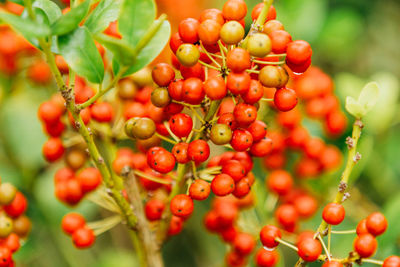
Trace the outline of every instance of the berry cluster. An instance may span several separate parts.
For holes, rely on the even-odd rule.
[[[95,241],[95,236],[93,230],[88,227],[84,218],[80,214],[76,213],[69,213],[64,216],[61,223],[61,226],[63,230],[67,235],[71,235],[73,242],[76,247],[80,249],[90,247]]]
[[[67,168],[62,168],[57,171],[54,177],[55,189],[55,194],[59,200],[71,205],[77,204],[84,196],[97,188],[101,184],[102,180],[101,174],[96,168],[90,167],[82,169],[79,173],[75,175],[75,172],[71,168],[65,167]]]
[[[10,183],[0,183],[0,203],[1,207],[0,218],[0,267],[9,267],[15,264],[12,258],[13,254],[18,251],[21,245],[20,240],[26,238],[30,231],[31,227],[31,223],[28,217],[24,215],[28,205],[27,200],[23,194],[19,191]]]
[[[317,232],[301,231],[298,221],[312,217],[318,209],[317,197],[305,188],[306,179],[317,178],[340,167],[342,155],[338,148],[311,134],[302,123],[304,117],[314,119],[323,126],[328,137],[338,137],[346,131],[347,121],[334,94],[333,82],[329,76],[311,64],[312,49],[305,40],[293,40],[280,21],[276,20],[276,11],[270,0],[260,3],[251,11],[252,23],[246,36],[244,18],[247,13],[247,4],[242,0],[228,0],[221,9],[205,9],[198,19],[188,18],[180,22],[177,32],[171,36],[169,45],[172,51],[171,64],[159,63],[128,76],[110,72],[111,82],[97,86],[74,74],[61,55],[45,55],[54,58],[57,82],[61,92],[39,106],[38,115],[49,138],[43,146],[43,156],[51,163],[64,159],[65,166],[57,171],[54,177],[56,198],[67,204],[76,205],[84,198],[116,214],[97,222],[87,223],[81,215],[74,213],[67,214],[61,222],[63,231],[71,236],[76,248],[88,248],[94,244],[96,236],[124,221],[147,250],[147,259],[160,250],[159,246],[169,237],[180,233],[194,211],[194,201],[203,201],[214,195],[211,208],[204,217],[204,226],[230,246],[225,258],[227,266],[245,266],[253,252],[256,264],[261,267],[275,266],[279,260],[278,245],[283,244],[295,249],[300,257],[298,267],[304,262],[325,261],[324,266],[339,266],[377,260],[367,259],[374,254],[378,243],[374,237],[385,232],[387,221],[380,213],[375,213],[359,223],[353,252],[346,259],[334,259],[325,245],[324,237],[335,233],[331,227],[341,223],[345,215],[343,206],[345,186],[338,193],[339,198],[324,208],[321,225]],[[269,210],[256,210],[256,192],[252,189],[259,184],[253,167],[259,160],[269,172],[265,182]],[[27,75],[36,82],[43,83],[49,81],[39,63]],[[116,44],[123,39],[114,20],[104,32]],[[241,223],[249,208],[261,218],[248,228]],[[399,258],[393,255],[380,264],[386,267],[399,266]],[[105,66],[108,66],[108,53],[100,44],[96,44]],[[355,134],[348,141],[349,150],[353,153],[359,136]],[[297,236],[295,246],[282,239]],[[261,228],[271,217],[281,228],[269,224]],[[355,128],[361,131],[360,121],[356,121]],[[263,247],[257,248],[258,235]],[[116,93],[108,92],[115,87]]]

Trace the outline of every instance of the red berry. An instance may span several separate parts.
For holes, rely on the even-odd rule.
[[[233,192],[235,188],[235,184],[233,178],[230,176],[226,174],[219,174],[214,177],[214,178],[211,183],[211,189],[214,194],[218,196],[224,196],[229,194]]]
[[[255,106],[243,103],[241,103],[236,105],[233,114],[240,127],[248,126],[256,120],[257,116],[257,110]]]
[[[184,81],[183,86],[183,99],[186,103],[196,105],[196,104],[200,104],[203,99],[204,99],[205,93],[202,81],[198,78],[189,78]]]
[[[256,103],[263,97],[264,93],[264,88],[261,83],[257,80],[251,80],[250,86],[247,91],[247,92],[241,95],[245,103],[250,104],[254,104]]]
[[[185,164],[190,161],[189,157],[188,156],[188,150],[189,144],[184,142],[182,142],[175,145],[174,146],[171,151],[175,158],[178,163]]]
[[[255,261],[258,267],[272,267],[276,265],[279,259],[279,255],[277,251],[275,250],[270,251],[263,248],[260,248],[257,252],[255,256]]]
[[[204,9],[200,15],[199,21],[202,22],[209,19],[213,20],[217,22],[221,25],[223,25],[225,21],[223,15],[221,11],[217,9],[206,9],[205,11]]]
[[[268,248],[273,248],[279,245],[279,242],[276,241],[277,238],[281,238],[282,236],[281,231],[276,227],[272,225],[267,225],[263,227],[260,232],[260,240],[263,245],[264,246]]]
[[[70,179],[72,180],[68,180],[65,184],[66,189],[66,193],[65,200],[68,204],[73,205],[77,204],[82,198],[84,194],[79,183],[76,179]]]
[[[187,195],[183,194],[179,194],[172,198],[171,202],[170,203],[170,208],[173,215],[183,218],[189,217],[192,213],[194,208],[194,204],[192,199]]]
[[[272,52],[276,54],[285,53],[287,49],[288,44],[292,41],[292,38],[290,34],[283,30],[275,30],[269,34],[270,40],[271,38]]]
[[[390,256],[384,260],[382,267],[399,267],[400,265],[400,257],[398,256]]]
[[[253,138],[253,142],[257,142],[264,138],[267,132],[267,126],[264,122],[260,120],[256,120],[251,124],[250,125],[246,130],[250,132]]]
[[[147,201],[145,205],[145,211],[146,217],[149,221],[153,221],[160,220],[162,216],[165,206],[165,205],[163,202],[163,201],[156,199],[152,199],[148,201]]]
[[[256,243],[254,238],[252,235],[245,233],[238,233],[235,238],[233,243],[233,247],[235,251],[242,255],[247,255],[251,253],[254,248]]]
[[[171,236],[179,234],[182,231],[183,227],[183,222],[182,218],[176,216],[172,216],[170,222],[168,231],[168,235]]]
[[[289,193],[292,188],[293,184],[293,179],[290,173],[284,170],[273,170],[269,175],[266,181],[267,183],[268,188],[279,195],[284,195],[288,193]]]
[[[85,227],[82,227],[78,229],[72,234],[72,239],[74,243],[74,244],[77,248],[82,249],[87,248],[93,245],[95,241],[95,237],[96,238],[93,231],[89,228]]]
[[[77,180],[80,183],[83,193],[92,191],[98,187],[101,183],[102,181],[102,177],[100,172],[98,169],[91,167],[93,168],[87,168],[83,170],[76,176]]]
[[[377,246],[377,242],[374,236],[370,234],[366,233],[368,234],[363,234],[355,238],[354,245],[353,245],[356,252],[363,258],[367,258],[371,256],[375,253]]]
[[[329,224],[333,225],[337,225],[341,223],[343,220],[345,216],[345,211],[344,207],[340,204],[336,203],[330,203],[324,207],[322,215],[323,219]]]
[[[234,73],[236,72],[230,72],[227,77],[227,81],[226,85],[230,92],[235,95],[242,95],[247,94],[251,85],[251,77],[246,71],[242,72]]]
[[[277,90],[276,91],[274,97],[274,103],[278,110],[283,111],[288,111],[292,109],[297,105],[298,101],[296,93],[293,89],[286,88],[282,88]]]
[[[200,163],[206,161],[208,158],[210,154],[210,148],[207,142],[203,140],[195,140],[190,143],[188,147],[188,155],[189,159],[195,161],[196,163]]]
[[[217,43],[219,39],[220,36],[221,24],[213,20],[204,20],[199,26],[198,30],[198,34],[199,38],[203,44],[208,45],[213,45]]]
[[[316,199],[313,197],[309,195],[302,195],[304,196],[297,197],[294,202],[295,207],[300,217],[307,218],[311,216],[316,212],[318,208],[318,204]]]
[[[7,267],[11,266],[12,262],[12,254],[11,250],[7,247],[3,246],[0,246],[0,267]]]
[[[246,264],[246,258],[235,251],[230,251],[232,252],[227,253],[225,259],[226,265],[230,267],[238,267],[245,266]]]
[[[294,206],[290,204],[281,204],[277,209],[275,213],[276,218],[279,223],[288,230],[289,230],[293,229],[296,225],[298,220],[298,214]]]
[[[182,40],[180,35],[179,32],[174,33],[176,34],[171,35],[170,41],[169,43],[170,47],[174,54],[175,54],[178,49],[180,45],[184,43]]]
[[[246,171],[244,167],[239,161],[235,160],[230,160],[223,163],[221,172],[230,176],[236,183],[246,175]]]
[[[163,148],[159,147],[154,147],[148,151],[147,154],[147,162],[151,168],[161,173],[167,173],[173,170],[173,169],[175,165],[175,157],[169,152]]]
[[[224,80],[225,79],[220,76],[216,76],[218,77],[212,77],[207,79],[207,80],[204,84],[204,89],[207,96],[212,100],[217,100],[221,99],[225,97],[227,93],[227,88]]]
[[[94,119],[99,122],[109,122],[113,119],[113,115],[114,113],[113,108],[110,103],[106,102],[103,102],[99,103],[95,103],[91,108],[91,115],[93,118]]]
[[[308,262],[312,262],[318,259],[322,251],[322,247],[320,242],[318,240],[312,239],[306,239],[299,242],[298,247],[298,255],[304,260]]]
[[[206,181],[199,179],[197,179],[190,185],[189,190],[189,194],[192,199],[199,200],[205,200],[209,196],[211,189],[210,184]]]
[[[188,43],[192,43],[192,44],[196,43],[199,39],[198,35],[199,21],[195,19],[191,18],[187,18],[187,19],[182,20],[179,25],[179,34],[183,42]]]
[[[181,101],[183,97],[183,80],[176,80],[178,81],[171,82],[168,87],[169,96],[173,99],[177,101]]]
[[[39,107],[38,114],[39,117],[44,123],[53,125],[59,121],[62,115],[63,111],[57,103],[51,101],[47,101],[42,103]]]
[[[65,215],[62,220],[61,225],[62,228],[65,233],[71,235],[78,229],[83,227],[84,226],[86,222],[84,218],[80,214],[76,213],[69,213]]]
[[[193,123],[192,118],[188,115],[183,113],[179,113],[172,116],[169,121],[169,125],[171,130],[176,136],[180,138],[188,136],[192,130],[193,126]]]
[[[297,40],[288,44],[286,54],[287,52],[287,56],[286,59],[291,62],[295,64],[302,64],[309,60],[311,58],[312,52],[311,46],[305,41],[301,40]]]
[[[322,266],[323,267],[343,267],[343,264],[337,261],[329,261],[325,262]]]
[[[246,15],[247,11],[247,6],[244,0],[228,0],[224,5],[222,11],[223,17],[227,20],[234,20],[239,21],[243,19]]]
[[[382,213],[376,212],[375,212],[371,214],[366,218],[366,226],[368,230],[368,232],[375,236],[377,236],[383,234],[386,230],[388,225],[387,221],[385,217]]]
[[[166,86],[167,86],[172,82],[175,77],[175,73],[172,67],[169,65],[165,63],[159,63],[153,68],[152,73],[152,77],[155,83],[161,87]]]
[[[251,183],[248,179],[247,177],[246,177],[242,179],[235,184],[235,189],[232,193],[235,197],[240,199],[243,198],[248,195],[251,189]]]
[[[238,129],[233,131],[232,138],[230,143],[234,150],[235,149],[237,151],[246,151],[251,146],[253,142],[253,138],[251,134],[246,130],[242,129]]]
[[[360,221],[357,226],[356,231],[357,235],[360,235],[369,233],[366,225],[366,219],[364,219]]]
[[[226,60],[228,68],[232,70],[234,72],[242,72],[247,69],[251,67],[250,55],[248,51],[243,49],[244,48],[234,48],[228,52]]]
[[[63,156],[64,152],[64,147],[60,138],[51,138],[45,142],[42,149],[43,154],[46,160],[50,162],[53,162],[59,159]]]
[[[251,155],[252,155],[255,157],[264,157],[269,154],[272,150],[273,142],[272,144],[272,139],[271,139],[268,137],[264,137],[264,138],[257,142],[254,142],[251,147],[250,150]]]
[[[13,217],[18,217],[24,213],[26,211],[28,203],[25,197],[21,192],[17,192],[14,198],[10,204],[3,206],[4,211],[10,216]]]

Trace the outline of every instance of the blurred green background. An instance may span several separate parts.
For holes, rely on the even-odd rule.
[[[393,254],[399,254],[400,234],[400,163],[400,114],[399,91],[400,57],[400,0],[277,0],[275,4],[278,13],[277,19],[283,22],[287,31],[291,33],[294,39],[303,39],[310,42],[313,48],[313,62],[334,78],[337,94],[343,103],[346,96],[356,96],[365,83],[372,80],[378,81],[381,89],[378,104],[365,120],[366,126],[359,149],[362,155],[362,161],[355,169],[351,181],[355,184],[350,201],[345,204],[349,214],[340,229],[354,228],[355,223],[372,211],[382,209],[389,222],[389,230],[379,238],[379,248],[375,258],[381,259]],[[42,132],[36,113],[38,105],[49,97],[53,89],[38,87],[26,80],[23,72],[12,78],[1,74],[0,111],[0,175],[3,181],[12,181],[29,199],[28,216],[33,220],[33,230],[29,238],[15,257],[18,266],[75,266],[135,266],[135,258],[124,228],[118,227],[109,233],[101,235],[91,250],[79,251],[74,248],[69,237],[62,233],[59,226],[62,217],[69,209],[54,198],[53,175],[58,166],[48,166],[42,158],[41,147],[46,138]],[[226,249],[216,236],[206,234],[201,220],[208,204],[197,204],[195,215],[188,222],[183,233],[171,240],[163,250],[167,266],[181,267],[194,266],[223,266],[223,257]],[[337,185],[337,174],[332,174],[312,184],[318,194],[332,196],[326,188]],[[333,240],[334,254],[342,255],[351,248],[353,236],[341,236]],[[192,1],[188,15],[199,14],[204,7],[222,7],[223,0],[211,1]],[[88,218],[98,218],[107,214],[86,202],[77,207]],[[170,11],[185,0],[158,0],[162,11],[166,11],[172,19],[179,16]],[[297,257],[293,252],[284,249],[280,266],[292,266]],[[304,222],[305,228],[314,229],[320,220],[320,212],[312,220]],[[256,172],[259,178],[264,179],[265,171],[258,166]],[[309,128],[316,134],[320,133],[319,126],[311,123]],[[343,138],[335,141],[344,150]],[[246,1],[251,8],[260,1]],[[184,17],[185,10],[179,9],[179,15]]]

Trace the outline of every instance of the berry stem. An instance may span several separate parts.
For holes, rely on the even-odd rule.
[[[247,69],[246,72],[250,73],[254,73],[258,74],[261,72],[258,70]]]
[[[174,145],[178,143],[177,142],[171,139],[160,134],[156,132],[155,131],[155,135],[159,138],[165,141]]]
[[[264,0],[264,5],[262,10],[259,16],[255,22],[256,23],[252,24],[251,28],[244,40],[242,41],[240,45],[242,48],[246,48],[249,37],[253,34],[259,31],[261,27],[265,24],[268,14],[271,4],[272,6],[273,0]]]
[[[101,83],[99,89],[95,95],[85,102],[76,106],[80,110],[90,106],[91,105],[101,97],[109,91],[114,88],[117,83],[128,69],[128,67],[122,67],[120,70],[107,87],[103,89]]]
[[[279,238],[274,239],[281,244],[286,246],[296,251],[298,251],[298,248],[294,245]]]
[[[331,262],[331,257],[329,249],[327,248],[325,243],[322,237],[320,236],[322,235],[318,235],[318,239],[319,239],[322,246],[327,256],[329,262],[330,260]]]
[[[334,202],[337,203],[342,203],[349,179],[353,168],[359,159],[357,156],[357,147],[358,141],[360,137],[363,125],[360,119],[358,119],[353,123],[352,137],[347,139],[348,149],[348,156],[345,168],[341,176],[340,184],[339,185],[339,189],[335,197]],[[322,221],[317,230],[316,236],[325,235],[328,225],[325,221]],[[295,267],[305,266],[305,261],[300,258],[296,264]]]
[[[173,187],[171,192],[168,198],[167,203],[170,203],[173,197],[184,191],[184,186],[186,182],[186,174],[189,168],[190,164],[178,164],[177,171],[177,178],[176,183]],[[157,242],[160,247],[163,244],[167,237],[167,234],[169,225],[172,215],[169,208],[168,208],[164,211],[163,215],[163,219],[160,224],[157,233]]]
[[[253,59],[252,58],[252,62],[259,64],[270,65],[280,65],[285,64],[285,61],[275,61],[277,62],[271,61],[265,61]]]
[[[354,229],[352,230],[338,231],[331,231],[332,234],[355,234],[356,232],[356,230]]]
[[[218,70],[219,72],[220,68],[217,67],[204,62],[200,60],[199,59],[199,63],[204,66],[208,68],[215,69],[213,70]]]
[[[168,132],[171,136],[176,142],[180,142],[180,139],[174,134],[173,133],[170,128],[168,124],[169,123],[165,121],[164,124],[164,125],[166,128]]]
[[[126,191],[131,204],[133,210],[137,216],[137,234],[141,244],[143,248],[146,261],[146,267],[162,267],[164,266],[161,254],[160,248],[155,241],[155,237],[152,232],[150,228],[147,220],[145,214],[140,192],[139,184],[138,183],[137,178],[132,170],[128,167],[124,167],[122,174],[124,177],[124,187]]]
[[[210,59],[214,64],[217,64],[215,65],[219,67],[217,68],[221,68],[221,66],[210,54],[205,48],[201,41],[200,40],[200,45],[202,49],[202,53],[203,51]]]
[[[383,261],[381,261],[373,259],[362,259],[362,263],[370,263],[378,265],[383,265]]]
[[[266,102],[271,102],[275,100],[272,98],[262,98],[259,100]]]
[[[200,122],[204,124],[205,122],[203,119],[198,113],[195,108],[191,107],[190,108],[194,116],[198,118],[196,119],[199,119]]]

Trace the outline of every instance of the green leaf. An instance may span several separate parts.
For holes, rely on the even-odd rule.
[[[108,27],[109,23],[114,21],[118,18],[120,11],[121,5],[123,0],[102,0],[99,4],[89,16],[84,25],[94,34],[103,31]]]
[[[70,10],[70,11],[63,15],[52,24],[51,29],[53,35],[63,35],[68,33],[76,29],[81,21],[83,20],[87,13],[89,9],[90,0],[87,0],[78,6]]]
[[[99,83],[103,80],[104,74],[104,64],[100,54],[90,33],[86,27],[79,27],[74,31],[67,35],[60,36],[58,40],[58,44],[61,54],[72,69],[73,70],[80,75],[86,78],[91,82],[95,83]]]
[[[121,9],[121,13],[118,22],[118,27],[121,34],[124,40],[132,46],[136,46],[139,41],[153,22],[156,15],[156,11],[155,4],[153,0],[125,0],[123,4]]]
[[[379,95],[379,88],[377,83],[375,82],[371,82],[366,85],[365,85],[360,94],[358,100],[358,102],[364,109],[367,112],[373,108],[377,102]]]
[[[152,62],[160,53],[163,49],[167,43],[170,37],[171,29],[170,25],[168,21],[164,21],[161,26],[157,32],[145,47],[141,50],[137,56],[133,66],[132,65],[124,75],[127,76],[138,71]],[[113,67],[114,73],[117,73],[120,67],[118,63],[114,59],[113,63]]]
[[[49,35],[50,35],[50,30],[47,24],[41,24],[34,22],[28,18],[23,18],[15,15],[2,12],[0,12],[0,19],[5,22],[9,24],[17,31],[22,34],[25,38],[30,40],[39,37],[45,37]]]
[[[62,16],[62,13],[60,8],[53,2],[49,0],[36,0],[33,4],[32,6],[36,8],[41,9],[46,15],[50,24],[53,24],[56,20]]]
[[[347,111],[355,117],[358,118],[360,118],[364,116],[366,112],[363,106],[358,103],[354,98],[349,96],[349,97],[346,98],[346,102],[345,107]]]
[[[361,118],[365,116],[368,112],[368,111],[372,109],[376,103],[378,99],[379,93],[379,88],[376,82],[371,82],[364,86],[364,87],[361,91],[357,101],[352,97],[350,97],[350,96],[346,98],[346,110],[351,114],[357,118]]]
[[[132,65],[134,62],[134,50],[127,45],[123,40],[117,39],[103,34],[99,34],[94,37],[100,44],[104,45],[107,49],[111,51],[114,57],[114,59],[121,63],[123,65]]]

